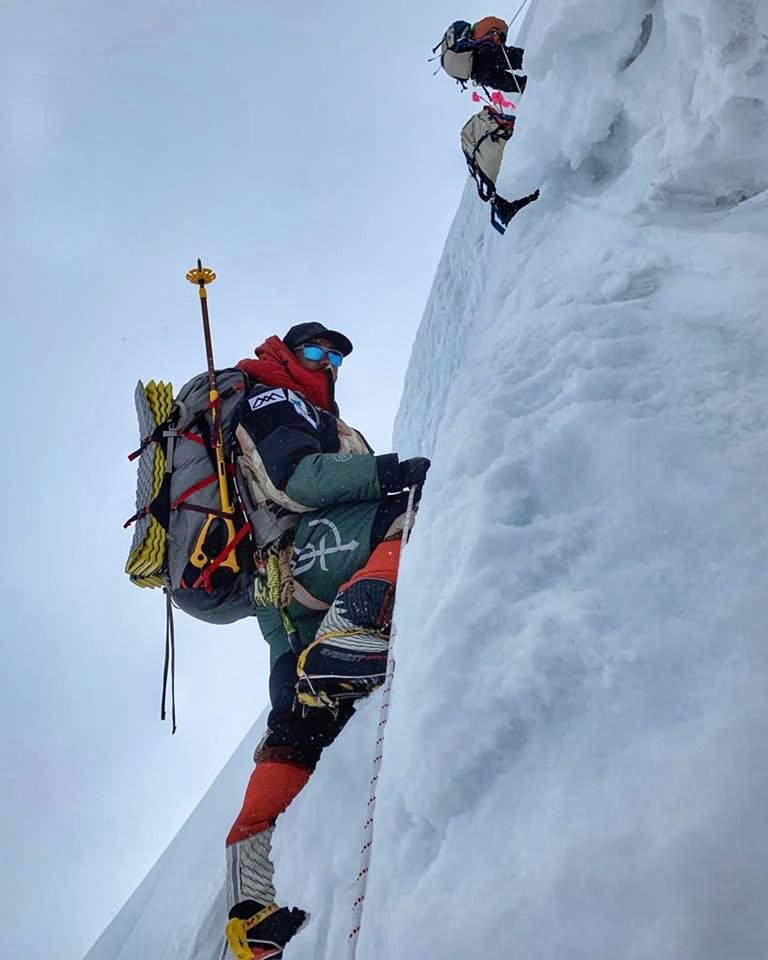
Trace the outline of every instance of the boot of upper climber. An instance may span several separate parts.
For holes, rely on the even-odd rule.
[[[492,200],[492,204],[491,221],[494,227],[502,234],[512,218],[521,210],[526,206],[539,198],[540,193],[538,189],[531,194],[513,201],[508,201],[497,194]]]
[[[283,955],[283,949],[288,942],[301,928],[307,920],[307,915],[302,909],[281,907],[274,903],[265,906],[253,900],[245,900],[233,906],[229,912],[229,921],[226,927],[226,938],[232,953],[237,960],[280,960]]]
[[[512,84],[512,89],[508,92],[523,94],[527,84],[527,75],[513,75]]]

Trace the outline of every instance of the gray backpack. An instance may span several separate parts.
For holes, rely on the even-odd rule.
[[[446,31],[440,43],[433,48],[433,53],[440,49],[440,62],[442,67],[449,76],[455,79],[463,85],[470,79],[472,71],[474,51],[474,45],[471,41],[472,26],[468,22],[459,20],[454,22]]]
[[[236,512],[227,516],[222,512],[215,455],[211,441],[212,425],[208,373],[200,374],[183,386],[171,403],[171,384],[138,383],[135,396],[142,443],[129,459],[139,458],[136,512],[125,524],[137,523],[126,569],[133,583],[145,587],[163,587],[175,605],[193,617],[215,624],[227,624],[253,614],[256,608],[254,595],[255,565],[249,511],[236,475],[234,430],[237,412],[247,384],[247,377],[238,369],[226,369],[215,373],[219,396],[218,411],[223,435],[229,493]]]

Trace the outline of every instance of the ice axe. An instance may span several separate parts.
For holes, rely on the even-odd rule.
[[[201,263],[199,258],[196,267],[186,272],[186,280],[198,285],[204,333],[209,385],[209,403],[211,412],[212,438],[221,507],[221,512],[212,512],[208,514],[198,537],[190,562],[202,572],[193,586],[200,586],[213,571],[208,567],[215,563],[215,568],[224,567],[235,573],[239,572],[239,565],[232,545],[237,535],[233,518],[235,512],[230,498],[225,461],[223,435],[220,418],[220,400],[217,386],[207,301],[206,284],[212,283],[216,278],[215,272]],[[205,549],[207,539],[218,532],[214,526],[217,522],[225,526],[226,540],[223,546],[219,543],[213,557],[208,556]]]

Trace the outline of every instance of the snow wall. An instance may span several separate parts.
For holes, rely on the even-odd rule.
[[[768,532],[768,5],[752,0],[533,0],[522,26],[529,82],[497,186],[510,199],[541,188],[541,199],[518,215],[503,238],[494,233],[470,183],[463,194],[416,341],[396,427],[395,450],[434,458],[415,533],[404,556],[397,608],[397,670],[378,796],[374,850],[358,959],[482,957],[486,960],[764,960],[768,953],[768,760],[765,749]],[[374,696],[325,755],[309,785],[279,821],[275,847],[279,899],[311,910],[313,920],[285,951],[286,960],[338,960],[347,939],[379,712]],[[222,950],[222,841],[245,786],[260,722],[157,865],[90,952],[87,960],[218,960]]]

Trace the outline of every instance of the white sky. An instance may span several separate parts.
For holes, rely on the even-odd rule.
[[[212,629],[180,616],[177,625],[180,729],[174,739],[158,719],[163,642],[163,597],[131,587],[122,571],[131,538],[121,522],[133,512],[134,469],[124,458],[137,442],[132,394],[136,379],[169,378],[178,386],[205,366],[198,301],[183,275],[199,256],[219,274],[210,296],[216,361],[222,367],[250,354],[257,343],[297,322],[316,319],[346,331],[356,346],[338,384],[342,414],[386,452],[410,347],[466,172],[457,135],[473,106],[446,77],[431,77],[430,49],[454,17],[476,18],[490,11],[394,0],[387,4],[162,0],[129,3],[31,1],[6,4],[1,16],[4,149],[0,155],[3,182],[2,237],[6,417],[2,483],[6,541],[0,583],[3,616],[0,757],[3,767],[0,955],[10,955],[23,944],[43,943],[48,960],[84,953],[183,821],[266,701],[266,654],[255,623]]]

